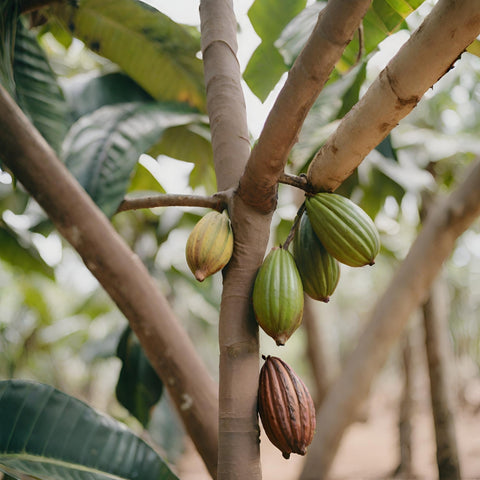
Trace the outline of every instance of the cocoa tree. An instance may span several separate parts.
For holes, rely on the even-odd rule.
[[[155,371],[169,391],[189,433],[213,478],[261,478],[258,435],[257,402],[259,359],[258,327],[251,308],[251,293],[255,275],[266,253],[272,217],[276,207],[279,183],[287,183],[311,193],[336,190],[363,160],[417,104],[425,92],[448,71],[460,55],[480,32],[480,15],[475,0],[462,2],[440,1],[360,100],[347,114],[310,162],[306,177],[285,174],[288,157],[312,106],[350,43],[372,5],[370,1],[331,0],[321,12],[309,38],[289,69],[288,76],[253,150],[250,146],[239,66],[236,57],[236,22],[231,1],[205,0],[200,3],[201,45],[213,159],[218,193],[208,198],[164,196],[131,202],[114,197],[102,198],[91,185],[90,195],[110,217],[118,210],[163,205],[194,205],[228,210],[235,238],[233,257],[224,271],[219,325],[220,371],[218,390],[175,315],[143,265],[128,248],[108,220],[56,156],[54,152],[11,98],[12,78],[5,74],[0,92],[2,162],[48,214],[57,229],[68,240],[129,321]],[[325,478],[343,433],[395,339],[399,337],[410,311],[421,302],[445,258],[450,254],[455,240],[478,215],[478,166],[463,186],[430,219],[372,316],[372,321],[342,374],[328,393],[318,413],[319,430],[312,445],[313,455],[308,456],[303,478]],[[60,2],[50,11],[94,50],[121,63],[120,55],[88,28],[88,19],[98,5],[100,18],[108,13],[110,5],[85,0],[78,8]],[[165,129],[160,123],[167,114],[152,113],[145,106],[129,107],[118,118],[133,118],[139,112],[152,121],[137,148],[144,152]],[[205,103],[198,89],[196,69],[173,94],[196,106],[187,122],[200,121],[195,115],[205,111]],[[126,59],[124,69],[153,96],[158,95],[155,77],[144,80]],[[51,2],[24,2],[14,7],[26,12]],[[16,23],[18,10],[8,10]],[[414,267],[421,272],[413,283]],[[8,47],[2,60],[10,61]],[[96,119],[100,126],[109,116]],[[6,22],[5,32],[15,24]]]

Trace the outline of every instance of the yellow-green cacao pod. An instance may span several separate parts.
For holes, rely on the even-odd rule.
[[[256,320],[263,330],[276,341],[277,345],[283,345],[298,327],[302,321],[304,303],[302,282],[293,258],[292,254],[288,251],[278,247],[274,247],[265,258],[263,263],[259,269],[255,280],[253,292],[253,304]]]
[[[260,371],[258,399],[258,410],[266,435],[275,446],[282,451],[283,456],[288,459],[291,453],[305,455],[308,445],[312,442],[316,427],[315,408],[311,395],[303,382],[289,366],[278,357],[268,356]]]
[[[294,237],[293,246],[293,254],[302,282],[304,291],[312,298],[319,301],[328,302],[338,283],[340,275],[340,269],[338,261],[330,255],[314,233],[311,223],[306,212],[302,216],[300,223]]]
[[[230,222],[226,212],[220,213],[216,211],[211,211],[199,220],[190,234],[186,246],[186,256],[187,264],[197,280],[201,282],[206,278],[220,270],[229,262],[233,252],[233,235]]]
[[[314,231],[322,244],[330,254],[340,262],[353,267],[357,267],[374,264],[374,260],[380,249],[380,241],[378,232],[373,222],[366,212],[347,198],[337,194],[329,193],[319,193],[313,196],[308,196],[305,201],[306,209]]]

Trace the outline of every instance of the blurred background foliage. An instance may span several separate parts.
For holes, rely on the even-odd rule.
[[[143,195],[156,192],[210,194],[216,190],[202,82],[198,29],[176,23],[139,2],[124,0],[113,9],[118,22],[154,14],[156,21],[142,31],[141,48],[154,49],[155,62],[118,55],[125,46],[123,37],[112,53],[105,44],[107,33],[89,28],[85,17],[109,15],[96,9],[101,2],[89,0],[78,14],[69,7],[58,7],[47,15],[20,19],[15,28],[3,32],[14,46],[13,56],[2,55],[2,81],[111,220],[115,228],[146,265],[174,309],[216,379],[218,366],[217,326],[222,276],[216,275],[198,284],[185,263],[184,250],[187,235],[206,210],[174,207],[114,213],[124,195]],[[46,216],[6,169],[0,171],[0,378],[26,378],[48,383],[83,399],[140,431],[145,427],[173,462],[182,447],[182,431],[160,386],[158,396],[148,400],[142,390],[152,379],[135,341],[125,341],[127,323],[67,243],[56,232]],[[458,183],[469,163],[480,154],[480,58],[466,52],[457,65],[427,93],[418,106],[366,160],[338,191],[361,205],[374,218],[382,237],[382,251],[374,268],[354,269],[342,265],[341,280],[329,304],[315,305],[330,357],[340,364],[379,295],[419,231],[423,191],[446,194]],[[289,159],[288,172],[297,174],[306,170],[314,154],[423,17],[431,2],[427,2],[404,21],[409,11],[398,13],[371,11],[364,31],[366,48],[357,63],[358,39],[352,44],[312,110]],[[467,363],[476,377],[480,366],[480,230],[478,222],[461,237],[444,270],[451,297],[450,330],[457,360]],[[264,24],[268,1],[256,0],[248,15],[262,41],[244,72],[248,87],[263,100],[282,78],[282,73],[291,65],[306,37],[305,1],[294,3],[273,31]],[[284,242],[302,195],[281,184],[278,207],[272,225],[271,245]],[[305,358],[305,332],[293,337],[281,355],[310,383],[310,370]],[[123,389],[139,392],[136,400],[119,402],[114,395]],[[278,62],[269,78],[254,73],[266,61]],[[157,64],[168,65],[170,78],[158,87]],[[262,354],[278,353],[270,338],[262,335]],[[135,375],[119,375],[132,358]],[[324,2],[316,2],[306,7],[318,11]],[[127,27],[133,31],[140,27],[132,20]],[[408,2],[413,10],[423,2],[418,2]],[[373,9],[383,2],[373,2]]]

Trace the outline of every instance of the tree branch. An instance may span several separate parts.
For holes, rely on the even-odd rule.
[[[119,213],[124,211],[151,208],[173,206],[203,207],[213,209],[221,212],[227,207],[227,195],[223,192],[219,192],[209,197],[197,195],[171,194],[164,194],[135,198],[126,197],[119,206],[116,213]]]
[[[188,431],[211,474],[215,477],[218,438],[217,433],[217,393],[215,384],[168,304],[139,258],[130,250],[105,217],[56,156],[53,151],[0,85],[0,140],[2,160],[47,213],[58,230],[79,253],[87,267],[98,280],[130,322],[132,329],[138,337],[151,363],[169,391]]]
[[[460,186],[446,199],[439,201],[429,214],[419,235],[384,293],[374,307],[370,321],[358,340],[356,348],[349,356],[345,364],[343,372],[329,390],[320,409],[317,413],[317,424],[322,426],[317,432],[309,450],[301,480],[323,480],[328,477],[328,472],[345,430],[354,421],[358,408],[366,399],[373,380],[386,360],[393,344],[400,336],[407,323],[410,316],[425,300],[435,278],[441,269],[443,263],[451,253],[457,239],[480,214],[480,160],[477,160]]]
[[[334,191],[354,170],[371,150],[377,146],[399,122],[403,118],[414,108],[427,90],[451,69],[458,57],[480,32],[480,17],[478,0],[466,0],[462,2],[447,0],[440,0],[425,20],[386,67],[353,109],[343,119],[334,133],[325,143],[315,156],[308,170],[308,178],[316,191]]]
[[[245,203],[263,212],[271,212],[276,204],[276,195],[277,183],[286,163],[288,155],[295,142],[307,114],[330,75],[336,63],[340,58],[346,46],[351,40],[372,0],[330,0],[322,11],[318,21],[308,41],[290,71],[287,80],[278,97],[267,119],[259,139],[252,152],[244,174],[241,179],[239,192]]]

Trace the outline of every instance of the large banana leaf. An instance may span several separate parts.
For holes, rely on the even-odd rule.
[[[176,23],[166,16],[139,0],[80,0],[77,7],[70,5],[65,1],[63,5],[50,9],[54,14],[74,36],[82,40],[89,48],[117,64],[152,96],[158,100],[181,101],[187,102],[203,111],[205,107],[205,98],[202,61],[196,57],[200,49],[200,39],[197,30]]]
[[[107,216],[112,216],[125,195],[132,173],[140,155],[159,141],[164,131],[169,127],[197,122],[203,120],[203,116],[188,110],[185,105],[155,102],[132,102],[125,104],[119,104],[102,107],[90,115],[83,116],[71,127],[63,146],[63,158],[68,168]]]
[[[82,402],[47,385],[21,380],[0,381],[0,470],[18,478],[22,475],[28,475],[40,480],[171,480],[178,479],[152,448],[123,425],[110,418],[100,414]]]
[[[297,15],[282,31],[274,43],[274,47],[279,50],[276,54],[270,50],[262,52],[255,52],[244,73],[245,80],[254,93],[263,100],[276,84],[282,75],[293,63],[303,47],[315,25],[320,11],[327,3],[320,1],[312,4]],[[404,19],[422,4],[424,0],[374,0],[363,20],[363,53],[368,54],[377,48],[379,43],[404,25]],[[336,78],[340,75],[350,70],[356,63],[359,50],[359,38],[356,34],[353,39],[346,48],[341,59],[337,64],[332,78]],[[275,70],[268,75],[261,76],[251,74],[265,65],[274,62]],[[281,63],[277,58],[279,52],[283,58],[284,70],[280,69]],[[251,18],[253,24],[257,19]]]

